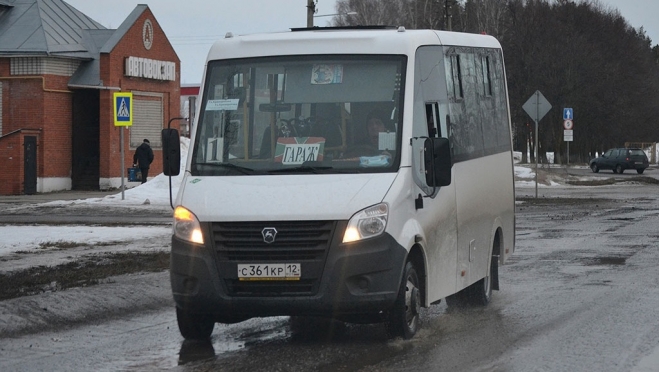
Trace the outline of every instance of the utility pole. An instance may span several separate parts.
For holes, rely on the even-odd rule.
[[[316,5],[315,1],[318,1],[316,0],[307,0],[307,27],[310,28],[314,27],[313,15],[315,14],[316,10]]]
[[[451,9],[452,1],[454,0],[445,0],[445,22],[446,30],[448,31],[452,31],[452,24]]]

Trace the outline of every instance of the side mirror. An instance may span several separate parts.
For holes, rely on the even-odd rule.
[[[180,148],[180,139],[178,130],[174,129],[162,129],[162,138],[163,172],[165,176],[177,176],[180,172],[181,151]]]
[[[451,185],[451,174],[452,162],[449,142],[447,138],[427,138],[424,143],[424,157],[426,173],[426,183],[430,186],[434,187],[443,186]]]

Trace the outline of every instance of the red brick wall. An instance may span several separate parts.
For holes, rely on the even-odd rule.
[[[0,78],[3,83],[3,135],[19,130],[40,130],[41,135],[37,143],[37,177],[70,177],[71,169],[71,105],[71,95],[67,89],[68,77],[47,75],[42,77],[15,76]],[[14,173],[10,178],[0,178],[0,182],[16,184],[19,180]],[[13,158],[22,157],[22,139],[19,147],[13,147]],[[9,188],[15,192],[17,188],[22,192],[22,177],[19,185],[13,185]],[[13,138],[7,141],[14,141]]]
[[[0,169],[0,195],[15,195],[22,194],[24,190],[24,156],[23,145],[25,136],[36,136],[38,144],[40,141],[40,131],[36,130],[26,130],[14,133],[0,138],[0,161],[3,165]]]
[[[10,60],[7,58],[0,58],[0,77],[7,76],[9,76],[10,72]]]
[[[122,91],[137,91],[163,94],[163,120],[162,127],[166,129],[169,119],[180,116],[180,61],[174,50],[150,9],[147,9],[137,20],[110,54],[101,55],[101,78],[107,86],[120,87]],[[104,178],[121,176],[120,172],[132,165],[132,158],[134,150],[129,147],[129,130],[124,129],[124,141],[125,161],[121,167],[120,140],[120,129],[114,126],[113,103],[113,91],[107,91],[101,92],[100,117],[101,129],[100,176]],[[145,58],[162,61],[176,62],[176,81],[164,81],[124,76],[125,60],[128,56]],[[142,39],[144,23],[146,19],[150,19],[154,30],[153,44],[150,50],[145,49]],[[162,154],[160,149],[154,149],[155,160],[151,167],[150,176],[155,176],[162,172]],[[173,128],[180,129],[178,121],[172,123]]]
[[[3,84],[2,121],[2,134],[23,129],[37,130],[38,135],[37,150],[37,177],[70,177],[72,164],[72,95],[67,88],[70,77],[48,75],[41,77],[10,77],[10,62],[8,58],[0,58],[0,80]],[[101,55],[101,79],[106,87],[119,87],[123,91],[133,91],[158,93],[163,95],[163,129],[167,126],[169,119],[180,115],[180,61],[153,14],[148,8],[110,53]],[[134,149],[129,148],[129,130],[124,130],[125,161],[122,167],[120,148],[120,129],[114,126],[113,103],[113,90],[101,90],[100,95],[100,178],[120,177],[123,170],[131,165]],[[19,194],[23,192],[22,159],[23,133],[0,137],[0,161],[3,165],[0,169],[0,194]],[[162,81],[124,76],[125,58],[131,56],[176,63],[176,81]],[[143,26],[146,19],[150,20],[154,29],[153,45],[149,51],[144,47],[142,39]],[[150,173],[153,177],[162,172],[162,153],[156,148],[154,162]],[[172,122],[172,127],[179,129],[179,122]]]
[[[0,194],[5,195],[13,195],[20,194],[22,190],[23,176],[22,170],[23,168],[22,149],[21,136],[17,134],[0,138],[0,161],[3,165],[0,169]]]
[[[43,157],[44,169],[39,169],[39,174],[43,177],[70,177],[72,164],[72,94],[54,93],[45,92],[44,97],[44,117],[43,136],[46,140],[39,149],[39,155]]]
[[[37,143],[37,176],[41,178],[46,177],[70,177],[71,173],[72,156],[71,140],[72,106],[72,95],[67,88],[69,77],[47,75],[43,76],[5,76],[0,78],[3,84],[3,101],[2,105],[3,125],[2,131],[4,135],[18,130],[39,130],[40,135]],[[0,145],[6,153],[1,160],[12,156],[12,160],[21,159],[20,164],[14,165],[22,171],[22,133],[7,139],[0,139]],[[9,184],[1,189],[0,194],[13,193],[23,193],[22,180],[13,168],[8,174],[0,176],[0,183]],[[20,136],[20,146],[14,146],[14,142],[18,140]],[[8,65],[4,59],[2,64]],[[11,147],[13,152],[8,152]]]
[[[41,78],[16,78],[12,77],[2,79],[3,85],[3,136],[0,140],[0,161],[3,165],[0,175],[0,194],[22,194],[24,190],[23,153],[23,133],[18,131],[24,129],[30,129],[37,130],[44,127],[43,103],[43,84]],[[42,146],[42,142],[37,140],[37,169],[38,175],[44,168],[44,160],[39,150]]]

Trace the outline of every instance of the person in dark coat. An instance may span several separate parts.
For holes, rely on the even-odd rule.
[[[148,172],[151,164],[154,158],[153,152],[150,146],[150,142],[148,139],[144,139],[142,144],[137,148],[133,157],[133,167],[139,166],[141,173],[141,182],[142,184],[146,182],[148,177]]]

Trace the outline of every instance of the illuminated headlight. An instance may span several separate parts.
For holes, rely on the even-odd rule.
[[[349,221],[344,235],[343,242],[344,243],[352,242],[380,235],[384,232],[387,224],[388,216],[388,206],[385,202],[377,205],[367,208],[355,214]]]
[[[174,211],[174,218],[173,231],[175,236],[181,239],[195,243],[202,244],[204,243],[204,241],[199,222],[195,215],[184,207],[179,206]]]

